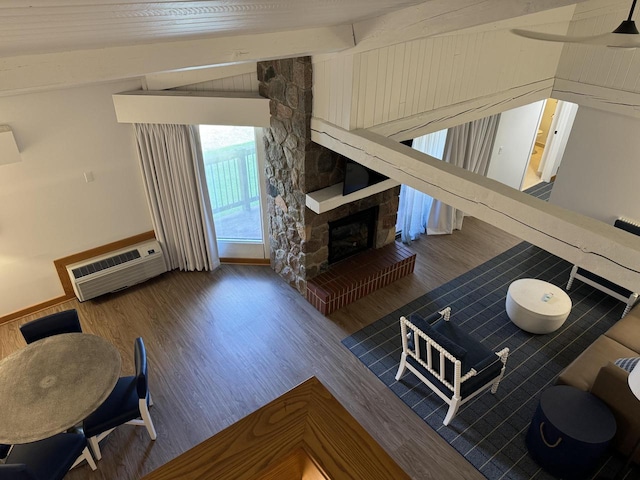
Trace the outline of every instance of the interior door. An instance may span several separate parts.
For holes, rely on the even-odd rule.
[[[541,179],[546,182],[550,182],[552,177],[556,174],[560,165],[571,130],[577,111],[579,105],[559,100],[556,110],[546,142],[546,144],[540,164],[541,175]]]

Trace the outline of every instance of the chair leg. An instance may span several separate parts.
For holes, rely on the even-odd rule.
[[[157,436],[155,428],[150,415],[146,401],[146,399],[140,399],[140,403],[139,406],[141,417],[148,432],[151,439],[156,441]]]
[[[570,275],[566,288],[567,292],[571,287],[574,280],[575,275],[577,272],[578,266],[576,265],[574,265],[570,273]]]
[[[626,315],[635,304],[638,299],[638,294],[636,293],[632,293],[634,294],[631,294],[628,300],[625,308],[622,314],[621,319],[625,317]]]
[[[90,438],[89,437],[88,442],[90,447],[96,460],[100,460],[102,458],[98,440],[97,436],[94,436]]]
[[[453,418],[457,412],[459,408],[461,403],[461,399],[459,398],[453,397],[450,404],[448,411],[443,422],[443,425],[448,426],[448,425]]]
[[[406,368],[406,359],[407,355],[403,352],[401,355],[401,359],[398,370],[396,374],[395,379],[397,381],[402,377],[405,372]]]
[[[502,378],[502,375],[501,375],[497,377],[492,386],[490,391],[491,391],[492,394],[495,394],[497,391],[499,387],[500,382]]]
[[[90,451],[88,447],[84,447],[86,448],[83,451],[83,456],[84,458],[87,462],[92,470],[95,471],[97,468],[97,466]]]
[[[500,373],[494,382],[491,389],[491,393],[494,394],[496,393],[500,383],[504,376],[506,368],[506,364],[509,353],[509,348],[505,347],[504,349],[497,353],[502,363],[502,367]]]
[[[97,470],[97,466],[91,453],[88,447],[85,447],[82,452],[82,454],[78,457],[74,463],[71,468],[73,468],[79,464],[84,460],[86,460],[88,464],[93,471]]]

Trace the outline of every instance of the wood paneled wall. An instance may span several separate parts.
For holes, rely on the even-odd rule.
[[[615,49],[575,44],[567,44],[563,50],[557,72],[557,78],[588,84],[632,92],[640,92],[640,52],[636,49]],[[569,34],[576,36],[590,36],[610,32],[616,28],[622,20],[626,19],[630,8],[630,1],[611,0],[607,1],[599,0],[597,2],[589,1],[577,6],[574,18],[570,25]]]
[[[552,96],[556,98],[621,114],[640,118],[640,51],[636,49],[618,49],[576,44],[567,44],[563,49],[556,75],[556,82]],[[569,34],[577,36],[591,36],[613,31],[628,15],[630,4],[629,0],[590,0],[577,6],[575,15],[569,29]],[[639,18],[636,11],[635,19]]]
[[[358,53],[314,58],[314,116],[349,130],[384,124],[448,106],[486,97],[489,104],[492,96],[511,89],[528,85],[553,78],[561,55],[562,45],[545,42],[537,42],[512,35],[509,30],[512,26],[522,26],[522,19],[515,19],[497,24],[460,31],[455,34],[425,38]],[[536,24],[541,31],[556,31],[566,29],[572,9],[557,9],[528,16],[529,23]],[[474,119],[461,116],[458,124]],[[508,102],[504,109],[510,108]]]

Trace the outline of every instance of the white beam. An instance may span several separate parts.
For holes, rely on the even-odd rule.
[[[116,47],[0,58],[0,94],[13,94],[128,78],[141,77],[150,73],[168,71],[191,67],[206,66],[310,55],[321,52],[339,51],[354,46],[352,29],[350,25],[339,26],[207,39]]]
[[[343,196],[343,191],[344,183],[338,183],[320,190],[308,193],[306,196],[306,206],[314,212],[320,214],[326,212],[355,201],[360,200],[395,187],[399,186],[398,182],[392,179],[387,179],[377,183],[366,187]]]
[[[550,98],[554,82],[552,78],[514,88],[496,94],[478,98],[440,108],[372,127],[368,131],[400,141],[416,138],[423,135],[485,117],[541,100]]]
[[[238,75],[248,74],[252,73],[257,75],[257,66],[256,62],[249,62],[235,65],[193,68],[176,71],[145,75],[146,90],[164,90],[177,87],[226,78]]]
[[[561,79],[556,79],[554,84],[552,96],[557,99],[574,103],[581,105],[637,118],[640,118],[640,93],[626,91]]]
[[[339,153],[402,183],[417,189],[571,262],[576,263],[633,291],[640,291],[640,238],[597,220],[558,207],[490,179],[472,173],[436,159],[391,140],[366,130],[348,131],[314,118],[311,127],[313,141]]]
[[[414,6],[354,24],[354,32],[356,40],[356,46],[350,53],[369,50],[412,40],[468,28],[574,4],[587,0],[538,0],[534,2],[529,0],[494,0],[490,2],[483,0],[430,0]]]
[[[20,162],[21,158],[20,153],[11,128],[7,125],[0,125],[0,165],[3,165]]]
[[[231,125],[241,126],[270,127],[270,121],[269,100],[252,93],[237,93],[227,92],[221,93],[181,91],[145,91],[141,90],[116,94],[112,95],[118,123],[144,123]]]

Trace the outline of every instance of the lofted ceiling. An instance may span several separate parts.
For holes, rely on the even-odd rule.
[[[260,33],[350,24],[379,16],[422,2],[418,0],[210,0],[192,1],[158,0],[154,1],[132,0],[0,0],[0,57],[141,44]]]
[[[585,1],[579,0],[410,0],[184,0],[0,0],[0,96],[131,78],[141,78],[147,75],[297,56],[329,54],[347,51],[352,54],[473,27],[496,28],[504,21]],[[586,0],[591,3],[608,3],[625,0]]]

